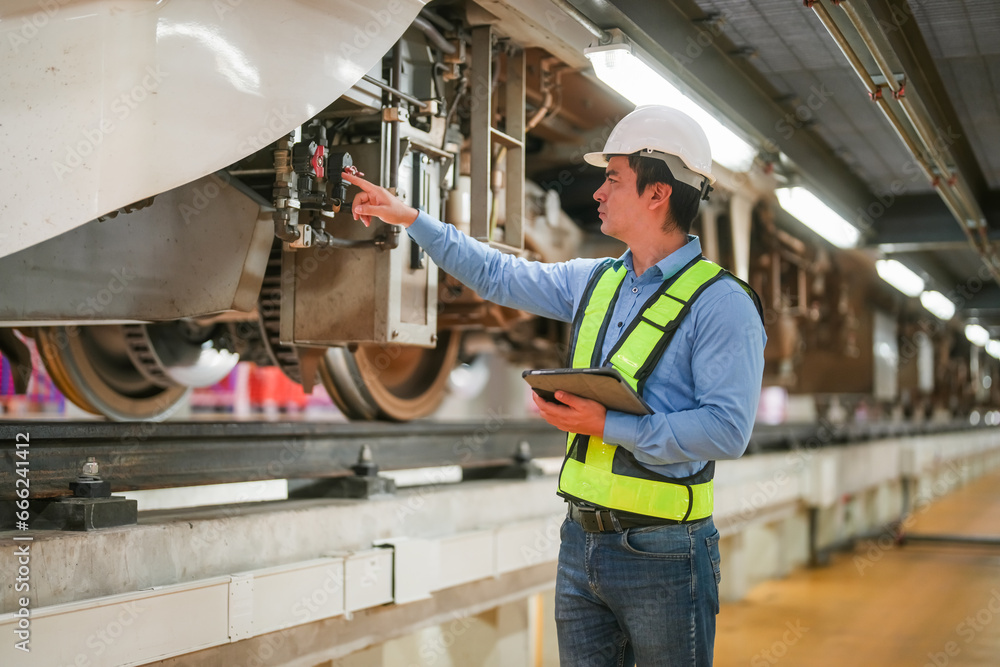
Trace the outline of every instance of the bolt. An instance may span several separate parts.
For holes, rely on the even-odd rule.
[[[95,477],[99,476],[99,467],[96,458],[91,455],[83,465],[81,472],[81,476],[91,477]]]
[[[374,462],[371,447],[366,442],[362,447],[359,453],[358,462],[352,468],[356,475],[361,476],[377,476],[380,467]]]

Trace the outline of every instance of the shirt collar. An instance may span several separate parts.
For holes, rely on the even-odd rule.
[[[670,278],[686,265],[701,254],[700,238],[689,234],[685,245],[659,261],[648,271],[659,271],[661,281]],[[615,269],[624,265],[628,271],[634,274],[634,269],[632,252],[629,248],[614,264]]]

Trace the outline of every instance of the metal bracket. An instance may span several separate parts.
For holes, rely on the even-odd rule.
[[[530,445],[527,441],[520,441],[513,456],[513,462],[509,465],[498,468],[491,467],[479,469],[468,468],[463,471],[463,480],[482,479],[514,479],[521,480],[534,479],[544,475],[543,469],[533,461]]]
[[[88,530],[126,525],[137,524],[137,501],[111,495],[111,484],[99,476],[99,467],[95,457],[90,456],[83,465],[75,481],[68,482],[73,495],[47,499],[30,500],[28,525],[33,529],[54,530]],[[9,503],[0,508],[0,529],[13,529],[15,525],[14,503]]]
[[[230,641],[236,641],[254,636],[254,579],[253,574],[243,574],[230,576],[228,613],[229,635]]]
[[[88,531],[105,528],[137,524],[137,501],[117,496],[106,498],[85,498],[66,496],[61,498],[32,500],[29,505],[30,517],[28,523],[32,530],[63,530]],[[14,505],[8,502],[0,512],[0,530],[14,529]]]
[[[396,487],[393,479],[377,476],[347,476],[314,480],[288,480],[289,491],[287,496],[291,499],[320,498],[345,498],[366,499],[395,495]]]
[[[289,489],[288,494],[289,498],[355,498],[366,499],[374,497],[394,495],[396,490],[395,480],[378,475],[379,468],[373,459],[370,446],[366,444],[361,447],[358,463],[351,467],[356,475],[316,480],[288,480]]]
[[[382,109],[382,118],[384,122],[405,122],[409,120],[409,113],[407,109],[402,107],[387,107]]]
[[[301,224],[297,226],[300,233],[298,239],[287,242],[288,248],[291,249],[297,249],[308,248],[313,245],[313,230],[311,225],[305,224]]]

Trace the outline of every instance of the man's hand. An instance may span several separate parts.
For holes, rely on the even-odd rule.
[[[344,171],[341,175],[344,180],[360,188],[362,192],[355,196],[352,207],[352,213],[355,220],[359,219],[368,227],[373,216],[377,217],[388,223],[401,225],[407,227],[414,222],[418,214],[416,209],[408,206],[387,190],[371,183],[364,179]]]
[[[555,399],[566,405],[561,405],[547,401],[533,392],[532,397],[542,416],[547,422],[563,431],[595,436],[603,437],[606,415],[606,409],[601,403],[562,391],[556,391]]]

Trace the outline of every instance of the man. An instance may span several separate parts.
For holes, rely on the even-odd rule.
[[[504,255],[407,206],[386,191],[353,177],[346,178],[364,190],[353,202],[353,215],[367,223],[372,216],[408,227],[409,234],[446,271],[475,289],[484,298],[551,318],[574,322],[573,367],[615,366],[655,412],[642,416],[607,411],[600,403],[557,391],[555,404],[533,396],[543,419],[569,434],[568,451],[559,482],[559,493],[569,501],[569,514],[562,527],[556,591],[556,620],[562,665],[702,666],[712,663],[720,570],[717,532],[711,518],[714,460],[739,458],[747,445],[755,416],[763,369],[764,335],[758,300],[751,289],[701,257],[700,242],[687,232],[712,184],[710,147],[702,129],[691,118],[674,109],[652,106],[635,109],[614,128],[602,153],[586,154],[588,163],[606,167],[606,180],[595,194],[603,233],[625,242],[629,249],[620,259],[578,259],[558,264],[534,263]]]

